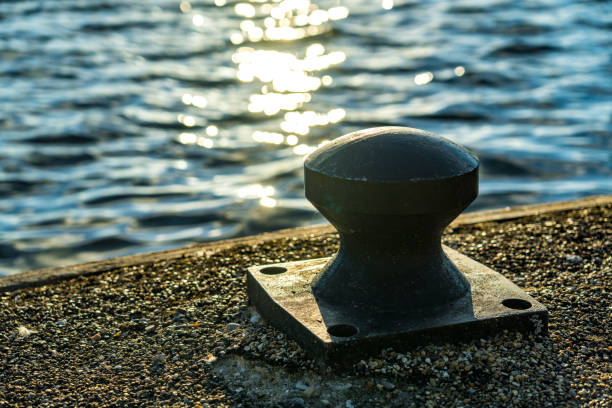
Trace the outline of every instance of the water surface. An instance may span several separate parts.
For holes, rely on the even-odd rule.
[[[303,156],[328,140],[354,130],[381,125],[411,126],[438,133],[470,148],[481,158],[481,193],[471,210],[612,193],[612,53],[612,3],[603,1],[378,1],[366,0],[204,1],[43,0],[37,1],[0,1],[0,275],[41,267],[69,264],[319,222],[323,220],[303,197],[302,166]]]

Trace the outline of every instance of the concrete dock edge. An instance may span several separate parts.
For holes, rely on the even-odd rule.
[[[225,249],[238,245],[251,245],[255,243],[287,237],[303,237],[313,235],[331,234],[335,232],[334,228],[328,224],[314,226],[285,229],[251,236],[192,245],[170,250],[145,253],[82,264],[41,269],[0,277],[0,292],[8,292],[22,288],[46,285],[80,276],[93,275],[102,273],[126,266],[147,264],[162,261],[194,256],[210,255],[220,250]],[[451,227],[489,222],[499,222],[548,213],[595,207],[612,203],[612,195],[602,195],[583,198],[575,200],[530,205],[518,206],[464,213],[451,223]]]

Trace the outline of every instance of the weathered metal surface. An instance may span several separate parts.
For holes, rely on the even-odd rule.
[[[339,138],[313,152],[305,161],[305,195],[340,233],[340,249],[313,284],[315,296],[326,303],[343,307],[348,304],[359,304],[365,307],[377,307],[392,312],[397,309],[442,305],[457,299],[468,291],[468,283],[441,250],[441,236],[443,229],[473,201],[478,191],[478,160],[467,150],[448,140],[420,130],[401,127],[384,127],[358,131]]]
[[[292,336],[308,352],[318,358],[332,362],[348,361],[362,358],[366,354],[390,347],[400,351],[420,344],[454,342],[494,335],[506,329],[514,331],[544,333],[547,329],[547,311],[545,307],[501,275],[487,267],[445,246],[445,254],[456,266],[469,283],[471,289],[459,298],[444,306],[396,310],[392,311],[352,304],[342,308],[317,300],[313,294],[311,285],[330,258],[319,259],[252,267],[248,269],[247,289],[250,300],[266,320]]]

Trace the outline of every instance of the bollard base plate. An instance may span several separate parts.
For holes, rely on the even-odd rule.
[[[255,266],[248,269],[247,288],[250,303],[255,307],[265,320],[292,337],[310,354],[329,363],[359,360],[368,354],[392,347],[397,351],[424,344],[457,342],[494,335],[506,330],[544,334],[547,330],[548,312],[545,307],[500,274],[468,257],[447,247],[443,247],[447,256],[465,276],[470,284],[470,290],[465,296],[443,307],[414,310],[375,310],[357,305],[330,305],[316,300],[311,289],[311,283],[330,258],[326,258],[268,265]]]

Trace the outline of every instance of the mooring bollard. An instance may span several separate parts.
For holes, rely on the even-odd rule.
[[[339,138],[313,152],[304,162],[306,196],[340,233],[340,250],[333,258],[250,267],[247,282],[250,301],[266,320],[293,336],[306,350],[326,360],[343,360],[361,358],[366,353],[388,347],[402,348],[430,342],[450,342],[491,335],[503,330],[545,332],[547,325],[547,309],[498,273],[459,253],[441,245],[442,230],[473,201],[478,192],[478,159],[462,147],[425,131],[400,127],[382,127],[355,132]]]
[[[446,304],[464,295],[468,289],[468,282],[441,250],[441,236],[443,229],[476,198],[478,191],[478,160],[465,149],[449,141],[419,130],[403,128],[377,128],[349,134],[312,153],[304,163],[306,198],[336,227],[340,235],[340,251],[325,269],[314,285],[315,296],[329,303],[346,304],[357,304],[389,310]]]

